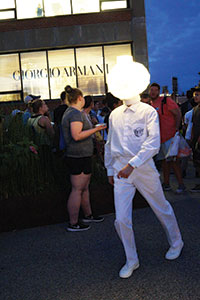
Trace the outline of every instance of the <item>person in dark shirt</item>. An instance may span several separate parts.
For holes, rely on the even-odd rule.
[[[60,143],[61,143],[61,124],[62,118],[64,114],[64,113],[68,107],[67,102],[66,92],[64,90],[60,95],[61,102],[59,106],[54,109],[53,113],[54,127],[55,133],[54,144],[55,152],[62,155],[63,154],[62,150],[63,150]]]
[[[107,93],[106,96],[107,107],[108,107],[110,111],[107,113],[104,119],[104,121],[107,125],[106,131],[108,134],[109,124],[109,117],[111,112],[117,107],[121,105],[122,105],[122,101],[118,98],[114,96],[110,93]]]
[[[200,174],[200,88],[196,88],[196,89],[193,94],[195,103],[197,104],[195,108],[194,106],[192,120],[193,125],[192,129],[191,140],[190,144],[191,144],[193,151],[193,158],[194,166],[196,170],[196,176],[199,180]],[[190,192],[200,192],[200,180],[197,181],[199,181],[196,185],[196,186],[191,189],[190,188]]]
[[[68,108],[66,96],[66,92],[64,91],[60,94],[61,104],[56,108],[55,109],[53,114],[54,116],[54,122],[56,125],[60,125],[62,120],[63,115],[66,109]]]

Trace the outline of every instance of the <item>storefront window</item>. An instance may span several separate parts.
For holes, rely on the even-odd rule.
[[[11,54],[9,55],[1,55],[0,58],[0,67],[1,65],[0,72],[0,83],[1,81],[0,88],[0,92],[5,92],[20,91],[21,89],[21,81],[19,80],[16,81],[14,72],[15,70],[19,70],[19,58],[18,54]],[[16,100],[14,95],[11,94],[7,95],[0,95],[0,101],[11,101]]]
[[[25,53],[21,54],[22,77],[23,81],[23,85],[24,97],[29,94],[37,95],[41,95],[42,100],[43,99],[49,99],[50,97],[49,93],[48,78],[47,64],[46,57],[46,53],[47,52],[44,51],[40,52],[35,52]]]
[[[106,69],[106,75],[107,75],[117,62],[117,58],[118,56],[127,55],[132,55],[131,50],[131,45],[129,44],[124,44],[120,45],[116,45],[108,46],[104,46],[105,63]]]
[[[19,19],[32,18],[41,17],[44,15],[43,6],[42,0],[33,0],[29,1],[25,0],[16,0],[17,8],[17,18]]]
[[[89,48],[81,48],[76,50],[77,60],[77,68],[78,86],[83,92],[85,94],[99,95],[105,93],[104,74],[103,62],[102,51],[102,47],[93,47]]]
[[[72,0],[72,8],[73,14],[89,13],[92,12],[99,12],[100,10],[99,0]]]
[[[51,16],[62,15],[71,14],[71,9],[70,0],[44,0],[45,16]]]
[[[79,88],[83,91],[84,95],[88,94],[95,95],[101,95],[105,94],[105,89],[106,77],[117,61],[117,57],[123,55],[131,55],[131,44],[121,44],[119,45],[111,45],[79,48],[75,49],[69,49],[32,52],[18,54],[0,55],[0,83],[0,102],[7,101],[21,100],[20,92],[22,91],[21,82],[21,77],[22,75],[23,91],[24,98],[27,94],[40,95],[42,99],[59,99],[61,93],[66,85]],[[19,58],[21,58],[21,74],[20,76]],[[104,61],[103,58],[103,52],[104,54]]]
[[[122,0],[118,1],[101,1],[101,10],[119,9],[120,8],[127,8],[127,1],[125,0]]]
[[[51,98],[54,99],[60,98],[60,93],[64,90],[64,86],[69,85],[73,87],[76,87],[76,72],[74,58],[74,50],[72,49],[68,49],[66,50],[62,50],[48,51],[49,66],[51,94]]]

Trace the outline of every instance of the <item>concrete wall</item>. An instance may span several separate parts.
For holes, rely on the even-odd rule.
[[[132,14],[131,28],[132,34],[131,32],[133,43],[133,47],[134,53],[133,53],[136,60],[137,61],[143,63],[148,69],[148,55],[147,40],[146,27],[145,10],[144,1],[137,0],[131,0]]]
[[[86,14],[80,15],[45,18],[16,21],[11,21],[6,24],[4,22],[0,27],[0,38],[1,42],[0,47],[0,52],[7,52],[19,50],[26,50],[33,49],[77,46],[83,45],[119,42],[124,41],[131,41],[131,16],[132,18],[131,10],[127,10],[125,11],[117,11],[108,13],[94,14]]]

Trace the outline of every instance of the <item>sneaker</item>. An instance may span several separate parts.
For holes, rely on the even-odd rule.
[[[196,184],[198,185],[194,185],[196,186],[191,189],[190,188],[190,192],[191,192],[195,193],[200,192],[200,184]]]
[[[170,191],[172,189],[170,185],[168,184],[163,183],[162,185],[163,191]]]
[[[176,192],[178,194],[179,194],[183,193],[186,189],[185,185],[184,184],[180,184],[177,189]]]
[[[91,216],[83,217],[82,220],[83,222],[88,223],[95,222],[93,223],[98,223],[104,221],[104,218],[99,216],[89,215]]]
[[[119,273],[119,277],[122,278],[128,278],[132,275],[133,271],[139,268],[139,261],[137,261],[134,265],[130,266],[126,263],[122,268]]]
[[[183,246],[184,245],[182,241],[181,245],[175,248],[174,247],[170,247],[165,256],[165,258],[169,260],[173,260],[179,257],[181,253]]]
[[[90,229],[90,225],[83,224],[79,222],[75,224],[73,224],[73,225],[69,223],[66,229],[68,231],[72,232],[85,231],[89,229]]]

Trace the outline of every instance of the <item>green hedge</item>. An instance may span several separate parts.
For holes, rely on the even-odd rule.
[[[38,148],[33,141],[33,133],[31,129],[23,124],[22,118],[22,114],[19,113],[12,117],[10,116],[6,118],[0,117],[0,159],[1,163],[0,168],[0,183],[1,181],[0,197],[7,198],[11,196],[22,195],[20,196],[29,195],[35,195],[46,190],[63,189],[68,183],[68,190],[70,184],[67,180],[67,173],[63,166],[63,161],[61,157],[51,152],[51,153],[43,149]],[[92,183],[101,183],[106,184],[107,180],[106,173],[100,158],[96,155],[93,161],[93,168]]]

